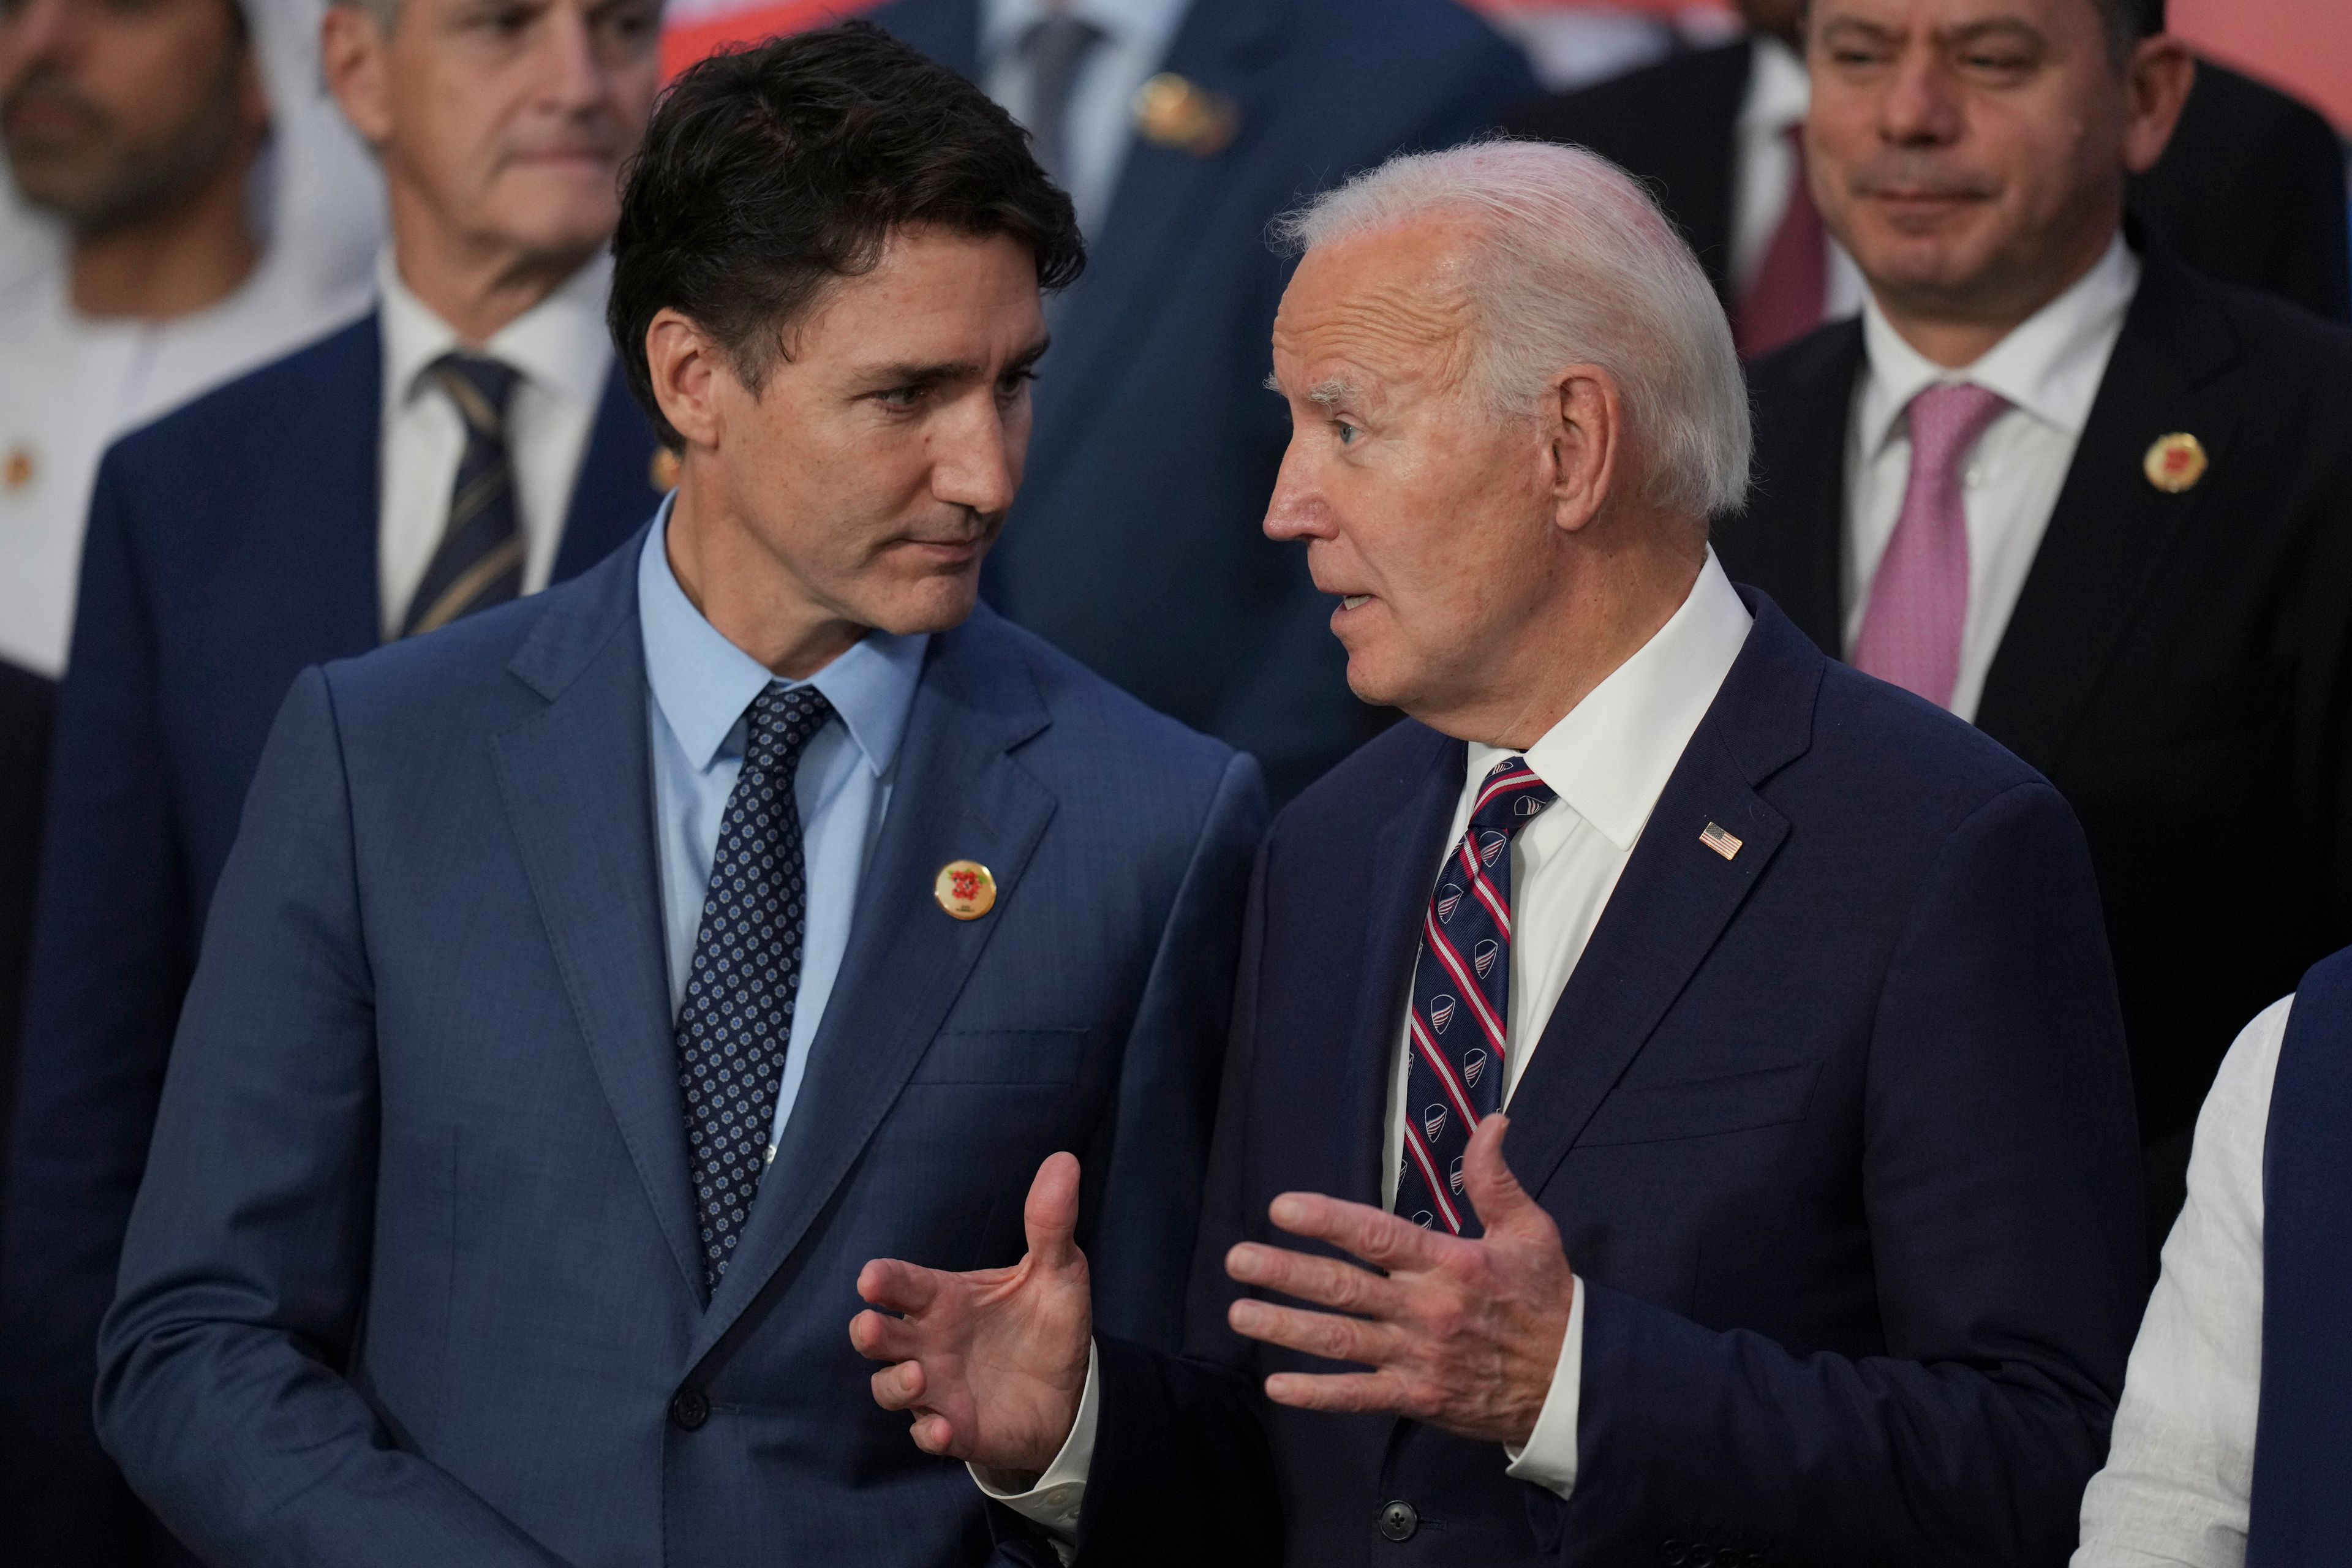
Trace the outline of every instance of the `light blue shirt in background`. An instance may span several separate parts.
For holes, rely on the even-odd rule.
[[[638,569],[639,612],[649,690],[648,718],[671,1016],[681,1006],[725,807],[741,768],[749,705],[776,677],[716,630],[687,597],[667,561],[666,533],[671,502],[666,500],[641,552]],[[887,811],[896,756],[919,679],[929,636],[896,637],[875,630],[806,681],[824,696],[836,712],[808,742],[797,768],[795,797],[803,829],[807,908],[800,983],[770,1142],[778,1142],[793,1108],[846,947],[863,872]]]
[[[1070,165],[1068,186],[1082,230],[1090,241],[1097,237],[1131,141],[1133,96],[1145,81],[1160,70],[1191,0],[982,0],[981,33],[982,79],[991,97],[1025,125],[1028,116],[1028,79],[1020,44],[1034,23],[1059,10],[1092,22],[1106,37],[1080,61],[1065,120]]]

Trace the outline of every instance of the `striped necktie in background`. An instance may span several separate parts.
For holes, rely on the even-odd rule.
[[[471,612],[512,600],[521,594],[525,544],[519,522],[506,427],[509,403],[519,375],[512,368],[488,357],[454,352],[435,362],[425,373],[444,391],[461,416],[467,438],[453,487],[447,522],[439,543],[401,625],[403,637],[433,631]]]

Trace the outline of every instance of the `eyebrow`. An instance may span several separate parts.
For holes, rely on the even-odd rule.
[[[1341,377],[1330,377],[1316,384],[1303,395],[1305,400],[1314,404],[1328,412],[1344,404],[1361,402],[1365,395],[1359,384]],[[1263,384],[1266,390],[1280,393],[1284,391],[1276,375],[1270,373]]]
[[[867,378],[882,384],[928,386],[961,380],[975,379],[982,374],[982,367],[977,362],[902,363],[876,366],[866,373]],[[1033,368],[1051,346],[1051,338],[1042,339],[1007,363],[1004,374],[1019,374]]]

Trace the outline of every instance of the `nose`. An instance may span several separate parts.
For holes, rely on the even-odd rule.
[[[1017,494],[1024,464],[1027,436],[1025,412],[1000,410],[992,395],[963,399],[953,418],[941,422],[929,437],[933,495],[941,501],[989,518],[1008,511]]]
[[[1334,531],[1330,510],[1309,472],[1309,465],[1295,436],[1282,462],[1263,524],[1265,536],[1277,542],[1331,537]]]
[[[84,0],[27,0],[10,14],[0,11],[0,77],[12,85],[24,70],[37,63],[55,63],[65,57],[82,31],[79,26]]]
[[[582,0],[562,0],[548,12],[548,24],[541,37],[539,89],[550,105],[571,113],[597,108],[606,97],[607,76],[597,51],[593,23]]]
[[[1881,102],[1880,131],[1883,139],[1895,145],[1911,147],[1946,145],[1958,139],[1962,126],[1962,110],[1957,86],[1935,48],[1916,46],[1906,50],[1898,61]]]

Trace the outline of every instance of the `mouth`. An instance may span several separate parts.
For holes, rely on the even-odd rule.
[[[1357,609],[1370,602],[1372,595],[1358,594],[1341,595],[1341,605],[1344,610],[1352,610]]]

